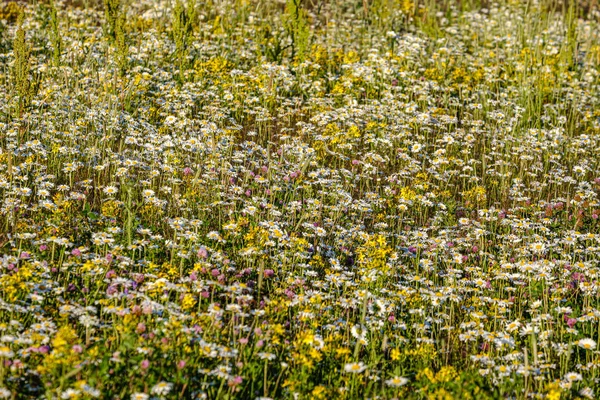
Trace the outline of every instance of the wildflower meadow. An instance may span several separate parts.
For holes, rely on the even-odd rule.
[[[595,399],[600,390],[600,7],[596,0],[42,0],[0,2],[0,399],[251,399],[515,399]]]

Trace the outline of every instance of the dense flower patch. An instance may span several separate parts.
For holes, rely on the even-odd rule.
[[[0,398],[91,399],[205,398],[209,399],[594,398],[600,380],[599,325],[600,225],[600,11],[593,3],[521,2],[249,0],[189,1],[55,0],[1,5],[0,19]]]

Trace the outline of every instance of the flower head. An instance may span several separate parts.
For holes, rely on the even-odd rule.
[[[362,373],[366,368],[365,364],[362,362],[353,362],[355,363],[350,363],[346,364],[344,368],[345,372],[350,373]]]

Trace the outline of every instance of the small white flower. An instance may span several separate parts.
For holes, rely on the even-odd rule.
[[[596,343],[594,340],[587,338],[586,339],[582,339],[577,342],[577,343],[580,347],[585,349],[588,350],[594,350],[596,347]]]
[[[582,375],[578,373],[572,372],[568,372],[570,373],[565,374],[564,379],[569,382],[580,381],[582,380]]]
[[[167,382],[162,381],[158,383],[152,388],[152,393],[159,396],[166,396],[171,390],[174,384]]]
[[[176,123],[177,119],[175,116],[171,115],[170,115],[165,118],[164,123],[167,125],[172,125]]]
[[[75,399],[79,397],[81,392],[77,390],[69,388],[61,394],[61,399]]]
[[[544,251],[545,249],[545,244],[540,242],[536,242],[538,243],[532,243],[530,246],[531,250],[536,253],[540,253]]]
[[[510,332],[513,332],[521,327],[521,323],[517,320],[515,320],[507,325],[506,330]]]
[[[0,399],[6,399],[11,397],[11,393],[8,389],[1,387],[0,388]]]
[[[361,325],[354,325],[351,329],[351,334],[354,338],[359,339],[363,338],[366,336],[367,332],[367,328]]]
[[[10,358],[14,356],[14,353],[9,347],[5,346],[1,346],[0,349],[0,357]]]
[[[105,188],[104,186],[103,192],[108,195],[111,196],[117,193],[118,189],[114,186],[106,186]]]
[[[392,387],[399,387],[407,384],[409,381],[408,379],[403,377],[396,376],[384,382],[389,386]]]
[[[276,355],[272,353],[264,352],[259,352],[258,355],[260,359],[273,360],[276,358]]]
[[[366,367],[363,362],[357,362],[353,363],[350,363],[346,364],[344,368],[345,372],[352,373],[362,373],[366,368]]]
[[[589,387],[585,387],[579,391],[579,395],[585,398],[590,399],[594,399],[594,390]]]

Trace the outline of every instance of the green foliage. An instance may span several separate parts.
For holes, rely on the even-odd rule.
[[[117,53],[116,54],[118,67],[121,74],[125,73],[127,69],[128,59],[128,47],[124,28],[125,22],[125,15],[123,12],[121,15],[120,22],[116,26],[116,37],[115,41]]]
[[[13,43],[14,62],[12,70],[13,83],[14,89],[18,97],[18,113],[21,114],[24,108],[29,105],[34,94],[33,91],[33,85],[31,84],[30,59],[30,55],[31,49],[27,42],[25,35],[25,31],[23,28],[23,15],[21,14],[18,19],[18,26]]]
[[[59,27],[58,12],[54,0],[50,0],[50,29],[49,33],[53,51],[53,60],[55,65],[58,66],[60,65],[60,59],[62,51],[63,45],[60,31]]]
[[[180,81],[182,82],[184,77],[184,72],[188,65],[188,49],[194,33],[194,27],[196,24],[197,14],[196,9],[192,0],[188,1],[187,6],[183,4],[181,0],[177,0],[174,7],[172,17],[172,34],[176,49],[174,56],[179,66]]]
[[[301,62],[305,60],[307,52],[309,48],[310,34],[310,27],[306,12],[302,7],[301,0],[287,0],[285,12],[283,19],[283,24],[291,40],[291,59],[295,61]]]
[[[365,11],[367,15],[369,22],[373,25],[380,31],[384,32],[390,29],[391,13],[393,9],[393,5],[391,0],[373,0]]]
[[[11,24],[16,22],[23,11],[21,7],[14,1],[10,1],[1,8],[0,13],[0,20],[5,20]]]
[[[105,16],[105,23],[104,28],[105,32],[105,36],[109,37],[112,41],[116,40],[118,27],[123,17],[122,14],[122,7],[121,0],[104,0]]]
[[[115,55],[115,59],[121,74],[126,73],[128,61],[128,47],[125,32],[126,14],[123,3],[119,0],[104,0],[105,12],[105,34],[109,40],[115,47],[116,51]]]
[[[286,34],[280,31],[268,24],[263,24],[258,31],[261,36],[261,40],[260,47],[262,55],[265,56],[268,61],[280,63],[282,62],[285,50],[289,48],[284,42],[286,38]]]

